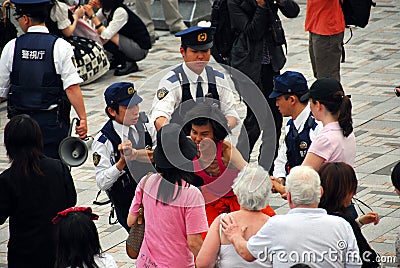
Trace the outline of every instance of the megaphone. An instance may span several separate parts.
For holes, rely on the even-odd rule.
[[[62,140],[59,146],[59,155],[62,162],[71,167],[77,167],[83,164],[86,160],[88,156],[88,146],[85,142],[92,141],[88,137],[82,139],[75,137],[71,137],[72,128],[74,120],[77,120],[77,125],[79,125],[79,119],[74,118],[71,123],[69,131],[69,136]]]

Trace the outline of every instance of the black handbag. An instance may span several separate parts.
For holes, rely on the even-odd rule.
[[[15,26],[10,20],[10,5],[6,5],[5,9],[3,6],[2,10],[3,16],[1,20],[0,18],[0,53],[6,44],[12,39],[17,37],[17,30]]]
[[[270,1],[266,1],[267,5],[267,9],[269,13],[271,26],[270,24],[273,43],[276,46],[286,45],[287,43],[286,41],[284,29],[283,29],[281,21],[278,15],[272,10],[271,3],[268,2]]]

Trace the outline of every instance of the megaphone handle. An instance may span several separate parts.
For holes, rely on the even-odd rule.
[[[74,121],[77,121],[76,125],[77,124],[78,127],[80,125],[80,121],[79,119],[75,117],[75,118],[72,119],[69,129],[68,136],[71,136],[72,132],[73,124],[74,126]]]

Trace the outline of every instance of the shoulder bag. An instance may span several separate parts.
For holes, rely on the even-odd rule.
[[[130,230],[129,235],[126,241],[126,251],[128,256],[132,259],[137,259],[144,238],[145,228],[144,210],[143,201],[143,195],[146,183],[148,179],[153,173],[148,173],[148,174],[144,180],[143,186],[142,189],[142,197],[140,207],[138,211],[138,217],[135,223],[131,226]]]

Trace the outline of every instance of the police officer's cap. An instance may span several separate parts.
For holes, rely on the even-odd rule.
[[[206,50],[210,49],[213,45],[213,36],[215,32],[215,27],[208,27],[194,26],[182,31],[181,31],[175,34],[176,37],[181,37],[181,45],[189,47],[195,50]]]
[[[308,87],[307,82],[305,78],[301,73],[293,71],[287,71],[281,75],[275,77],[274,80],[274,87],[273,91],[269,96],[269,98],[275,98],[282,95],[287,94],[291,94],[300,96],[308,92]]]
[[[129,82],[119,82],[113,84],[107,88],[104,94],[107,106],[110,106],[114,104],[117,104],[121,106],[134,106],[142,102],[142,99],[138,94],[134,87],[133,83]]]
[[[12,3],[15,4],[15,14],[18,15],[39,16],[46,16],[47,14],[47,7],[50,3],[50,0],[11,0]]]

